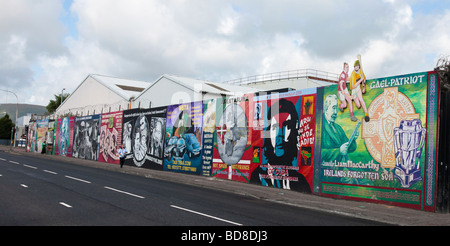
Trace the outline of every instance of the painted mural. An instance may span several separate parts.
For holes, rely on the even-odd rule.
[[[203,134],[202,138],[203,142],[202,165],[202,175],[207,176],[211,176],[212,172],[213,160],[214,145],[216,126],[215,121],[216,123],[216,99],[211,99],[203,102],[203,120],[202,124],[203,128]]]
[[[100,119],[100,114],[88,116],[78,117],[75,118],[74,127],[73,156],[73,157],[78,158],[90,160],[98,160],[99,148],[99,141]]]
[[[70,117],[56,120],[54,147],[55,154],[83,158],[98,156],[98,161],[115,164],[120,163],[116,152],[122,143],[128,151],[125,161],[126,165],[207,176],[331,197],[360,200],[435,211],[435,203],[437,148],[436,141],[439,104],[439,82],[436,73],[425,72],[367,80],[360,61],[350,64],[344,63],[337,85],[284,92],[262,92],[234,97],[221,98],[148,109],[135,109],[78,118]],[[39,152],[37,140],[42,134],[38,123],[30,123],[27,144],[29,151]]]
[[[424,145],[427,132],[426,130],[427,114],[426,108],[427,102],[427,73],[412,74],[371,80],[366,81],[367,86],[364,95],[361,89],[355,89],[352,80],[348,80],[352,93],[342,93],[341,84],[323,88],[323,99],[321,159],[321,194],[333,196],[346,196],[351,198],[376,200],[420,206],[424,190],[425,156]],[[355,62],[355,69],[360,64]]]
[[[286,93],[265,94],[254,97],[254,102],[253,141],[252,145],[253,151],[253,157],[252,162],[256,165],[251,176],[251,182],[262,185],[305,192],[310,192],[312,183],[313,172],[314,126],[315,120],[314,116],[315,94],[315,88],[310,90],[286,92]]]
[[[46,149],[47,147],[46,153],[49,154],[53,155],[54,153],[54,147],[55,135],[55,131],[56,121],[54,120],[49,120],[47,133],[46,134]]]
[[[45,147],[46,149],[46,144],[49,120],[47,119],[43,119],[45,120],[40,120],[36,121],[37,125],[37,131],[35,147],[35,152],[42,153],[43,153],[43,148]],[[45,148],[45,150],[44,153],[46,150]],[[45,145],[44,143],[45,141]]]
[[[56,132],[55,151],[55,155],[66,156],[71,157],[73,153],[73,145],[74,129],[75,117],[67,117],[59,119],[58,118],[56,125]]]
[[[251,125],[254,120],[250,117],[252,109],[250,108],[252,95],[245,95],[241,97],[220,98],[216,100],[215,123],[215,132],[213,156],[213,163],[211,172],[211,176],[218,178],[234,180],[242,182],[250,182],[252,153],[251,138]]]
[[[36,145],[37,126],[37,123],[35,122],[30,122],[29,124],[27,136],[27,152],[37,152]]]
[[[99,145],[99,154],[98,159],[100,162],[104,162],[114,164],[119,164],[120,162],[118,155],[118,150],[122,141],[123,114],[120,110],[119,112],[105,113],[101,116],[100,132]],[[131,132],[131,124],[130,126],[129,132]]]
[[[122,143],[129,153],[125,159],[125,164],[141,167],[162,170],[163,168],[164,148],[166,121],[166,117],[167,107],[158,107],[160,108],[144,109],[146,110],[134,109],[124,111],[123,116],[123,128]]]
[[[172,105],[167,107],[165,147],[164,154],[164,170],[197,174],[202,174],[202,140],[203,102],[194,102],[178,105]]]

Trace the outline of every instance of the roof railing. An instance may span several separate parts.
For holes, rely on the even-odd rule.
[[[243,85],[259,83],[265,83],[274,81],[295,79],[302,78],[307,78],[324,81],[337,83],[338,81],[339,74],[323,71],[311,69],[299,69],[297,70],[293,70],[277,72],[259,75],[255,75],[243,78],[226,81],[223,83],[228,83],[238,85]]]

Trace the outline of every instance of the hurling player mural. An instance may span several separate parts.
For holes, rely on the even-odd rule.
[[[344,63],[343,71],[341,73],[339,77],[338,84],[338,95],[337,95],[341,102],[342,103],[338,105],[341,112],[348,106],[350,113],[350,117],[353,122],[359,120],[354,116],[354,112],[353,101],[357,109],[362,107],[364,114],[364,119],[367,123],[370,119],[365,102],[362,95],[366,92],[366,77],[364,73],[362,68],[362,64],[361,55],[357,55],[357,59],[354,63],[354,69],[350,76],[348,74],[349,70],[349,66],[347,62]],[[349,83],[350,91],[347,86],[347,85],[348,81]]]
[[[354,73],[347,79],[348,65],[344,63],[344,70],[340,76],[338,85],[320,88],[323,93],[323,98],[321,161],[321,190],[322,194],[333,196],[345,196],[364,199],[374,199],[397,203],[407,203],[417,207],[420,203],[424,185],[425,156],[424,145],[426,133],[427,111],[427,73],[422,73],[376,79],[367,81],[361,67],[358,59],[354,64]]]

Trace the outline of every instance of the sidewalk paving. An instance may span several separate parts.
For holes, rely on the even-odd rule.
[[[83,165],[113,171],[143,176],[149,178],[165,180],[212,189],[239,194],[264,200],[276,202],[309,209],[317,210],[364,219],[404,226],[450,226],[450,213],[436,213],[394,206],[365,202],[329,198],[311,194],[306,194],[298,192],[273,188],[210,177],[164,171],[160,171],[130,166],[125,166],[121,168],[117,165],[88,160],[60,156],[44,155],[26,152],[25,148],[11,148],[8,146],[0,146],[0,150],[22,155],[38,155],[43,158],[57,160],[79,165]]]

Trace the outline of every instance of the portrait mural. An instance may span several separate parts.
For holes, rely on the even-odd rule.
[[[296,91],[281,93],[264,94],[254,97],[255,118],[253,124],[253,144],[252,142],[254,157],[252,162],[256,164],[251,176],[251,182],[262,185],[305,192],[311,192],[313,166],[314,126],[315,118],[313,117],[315,105],[315,88],[310,90]],[[300,96],[305,93],[310,95]]]
[[[90,115],[92,116],[75,117],[74,128],[73,156],[73,157],[78,158],[90,160],[98,160],[99,141],[100,127],[100,115]]]
[[[159,108],[143,109],[133,109],[124,111],[123,116],[123,127],[122,142],[129,154],[126,155],[125,160],[125,165],[132,165],[140,167],[162,170],[163,166],[165,133],[167,107],[157,107]]]
[[[73,151],[73,147],[74,127],[75,117],[67,117],[59,119],[58,118],[56,125],[56,132],[55,151],[55,155],[58,155],[72,157]]]
[[[408,204],[412,206],[420,206],[422,194],[424,193],[425,155],[424,145],[427,132],[427,90],[428,86],[427,73],[419,73],[399,76],[367,80],[365,94],[360,90],[357,97],[344,95],[341,84],[323,88],[323,104],[321,146],[320,166],[321,194],[335,196],[346,196],[359,199],[373,199],[396,203]],[[360,108],[355,104],[357,99],[359,106],[368,105],[366,109]]]
[[[35,122],[30,122],[28,127],[27,140],[27,152],[37,152],[36,147],[37,123]]]
[[[98,161],[103,162],[115,164],[119,164],[120,162],[118,154],[118,150],[122,142],[122,130],[123,124],[122,120],[123,116],[123,111],[118,112],[104,113],[101,117],[101,121],[99,143],[99,154]],[[127,149],[128,152],[131,149]]]

